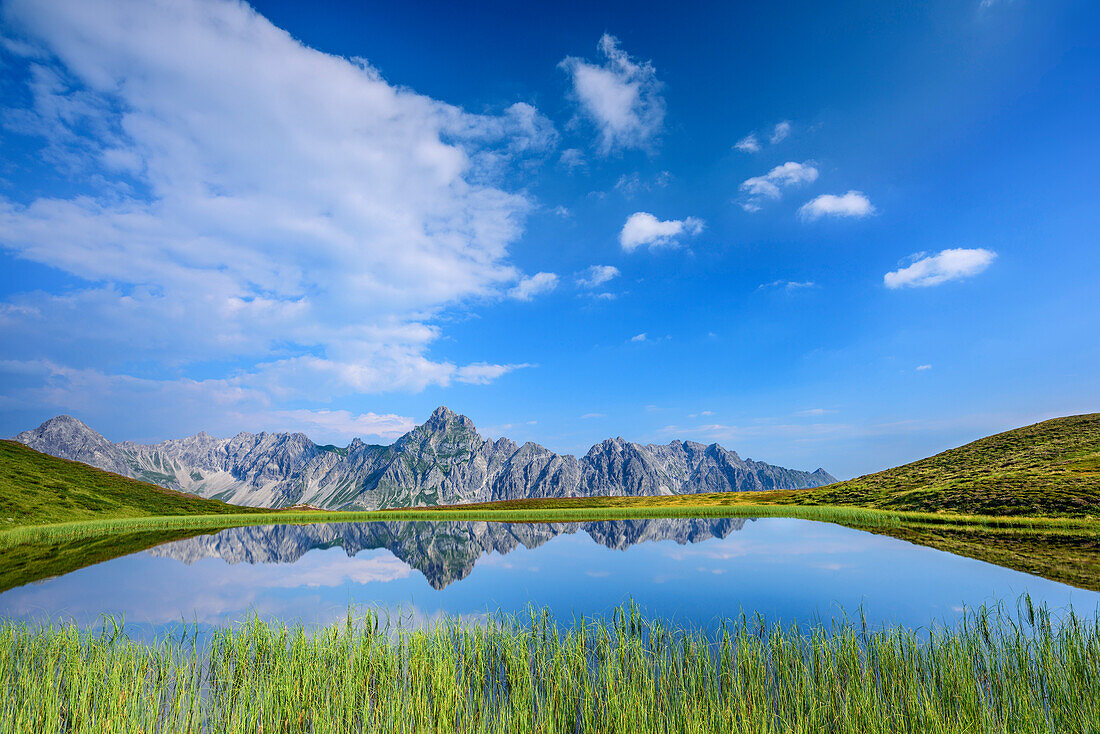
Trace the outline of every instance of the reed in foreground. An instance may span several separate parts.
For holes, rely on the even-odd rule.
[[[869,630],[859,622],[809,630],[733,619],[714,635],[675,630],[624,608],[606,622],[577,621],[563,629],[545,614],[468,626],[449,621],[425,630],[389,630],[373,615],[315,633],[253,621],[236,629],[221,629],[203,646],[173,642],[143,645],[117,633],[85,634],[72,627],[30,628],[0,623],[0,732],[1094,732],[1100,730],[1100,618],[1069,615],[1057,621],[1024,598],[1019,613],[983,609],[967,615],[958,627],[917,632],[904,628]]]

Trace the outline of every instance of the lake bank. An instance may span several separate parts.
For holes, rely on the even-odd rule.
[[[1088,519],[1031,517],[998,517],[891,511],[846,507],[774,505],[758,505],[743,503],[689,504],[686,497],[658,498],[587,498],[580,500],[539,500],[537,506],[495,506],[428,508],[358,512],[313,511],[207,515],[181,515],[103,519],[17,527],[0,531],[0,548],[6,551],[0,565],[0,590],[184,537],[212,533],[225,528],[263,525],[400,521],[469,521],[539,523],[662,518],[781,517],[822,521],[882,534],[979,559],[1093,590],[1100,590],[1100,524]],[[629,503],[611,504],[624,499]]]

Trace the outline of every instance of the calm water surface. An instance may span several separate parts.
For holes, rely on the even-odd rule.
[[[560,620],[603,614],[632,599],[648,614],[692,626],[711,627],[716,619],[744,613],[801,624],[863,613],[872,624],[900,623],[913,627],[957,620],[963,609],[1000,599],[1012,603],[1025,592],[1054,609],[1072,608],[1091,616],[1100,606],[1100,594],[894,539],[816,521],[773,519],[672,519],[550,524],[515,524],[472,522],[395,522],[237,528],[168,544],[0,594],[0,616],[33,622],[66,619],[94,628],[108,615],[124,619],[130,632],[144,637],[174,630],[183,621],[199,627],[236,622],[249,615],[311,626],[344,619],[348,607],[375,608],[414,625],[444,614],[474,620],[496,613],[523,613],[530,607],[546,607]]]

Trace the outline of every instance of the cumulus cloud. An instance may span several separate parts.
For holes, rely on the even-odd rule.
[[[29,293],[10,298],[0,320],[0,331],[12,359],[49,359],[107,373],[113,369],[225,361],[249,365],[231,381],[278,399],[341,394],[446,385],[455,380],[484,381],[513,365],[456,365],[426,356],[440,333],[430,319],[452,303],[547,287],[547,277],[524,278],[508,261],[508,246],[520,236],[531,201],[500,186],[502,173],[542,161],[557,145],[553,125],[532,106],[519,102],[496,114],[473,114],[390,83],[364,60],[341,58],[306,47],[243,3],[219,0],[151,4],[142,0],[14,0],[5,6],[5,20],[25,46],[32,104],[12,116],[43,139],[49,162],[64,170],[80,195],[0,198],[0,245],[17,256],[54,267],[86,280],[86,287],[61,294]]]
[[[647,333],[643,332],[634,336],[629,340],[632,342],[642,342],[647,341]]]
[[[577,278],[577,284],[582,287],[591,289],[596,288],[606,283],[619,276],[620,272],[617,267],[608,265],[593,265],[584,271]]]
[[[753,153],[758,152],[761,148],[760,142],[755,134],[751,133],[740,140],[733,146],[738,150],[747,153]]]
[[[681,235],[696,235],[704,229],[704,221],[694,217],[688,217],[682,220],[660,220],[650,213],[644,212],[636,212],[629,217],[622,228],[619,239],[623,250],[631,252],[640,246],[658,247],[675,245],[677,237]]]
[[[825,216],[863,218],[874,213],[875,209],[869,200],[862,192],[851,190],[842,195],[823,194],[811,200],[800,208],[800,215],[806,220],[815,220]]]
[[[740,190],[747,197],[741,204],[746,211],[758,211],[763,201],[767,199],[776,200],[782,196],[782,189],[814,182],[818,177],[818,171],[811,161],[801,163],[790,161],[774,168],[764,175],[747,179],[740,186]]]
[[[777,144],[787,138],[790,134],[792,126],[789,121],[781,121],[774,126],[772,133],[769,139],[771,144]]]
[[[509,292],[509,297],[519,300],[530,301],[534,296],[553,291],[557,286],[559,278],[556,274],[548,272],[539,272],[532,276],[525,277],[514,287]]]
[[[662,129],[665,112],[665,103],[661,93],[662,85],[651,62],[634,60],[620,48],[618,39],[605,33],[598,42],[598,49],[604,60],[602,64],[594,64],[576,57],[567,57],[558,65],[570,75],[572,83],[571,95],[583,114],[594,124],[599,134],[599,151],[606,155],[616,150],[632,148],[648,148]]]
[[[933,367],[932,366],[931,364],[921,364],[923,365],[918,365],[916,368],[917,371],[924,371],[929,370]]]
[[[960,279],[979,274],[987,268],[997,256],[995,252],[981,248],[971,249],[955,248],[944,250],[934,255],[919,254],[912,257],[913,261],[910,265],[885,274],[884,283],[887,288],[920,287],[934,286],[948,281]]]

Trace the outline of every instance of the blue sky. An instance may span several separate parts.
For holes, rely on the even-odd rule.
[[[1097,231],[1100,9],[1089,3],[998,0],[917,3],[595,4],[277,3],[8,0],[2,6],[0,158],[0,433],[10,435],[66,411],[116,439],[156,440],[198,432],[302,430],[320,442],[390,441],[441,403],[470,416],[486,432],[576,453],[608,435],[662,443],[677,438],[719,442],[752,458],[849,477],[911,460],[986,434],[1052,416],[1100,410]]]

